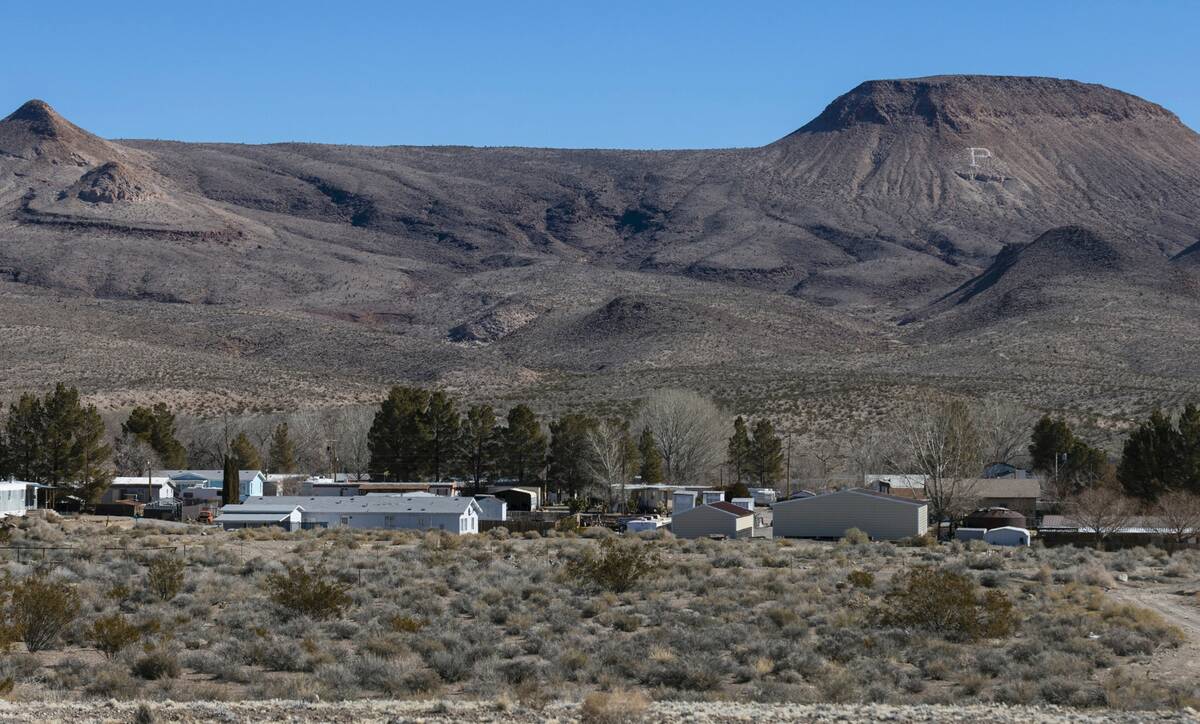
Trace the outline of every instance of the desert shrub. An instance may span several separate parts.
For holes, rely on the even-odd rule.
[[[133,624],[129,623],[126,618],[118,613],[96,618],[89,629],[90,638],[97,650],[104,654],[106,658],[112,659],[121,651],[138,640],[141,636],[141,629]]]
[[[398,633],[415,633],[423,628],[424,624],[422,621],[407,615],[400,614],[391,616],[387,620],[387,624],[389,628]]]
[[[133,674],[141,679],[154,680],[178,677],[181,670],[180,663],[174,653],[162,648],[153,648],[135,660],[131,668]]]
[[[850,528],[845,531],[840,541],[842,544],[853,545],[865,544],[870,542],[870,538],[868,534],[860,529],[856,528]]]
[[[157,598],[162,601],[170,601],[177,595],[182,588],[184,580],[184,563],[182,559],[170,556],[163,556],[150,561],[147,567],[147,575],[146,582],[148,590]]]
[[[286,573],[271,574],[266,577],[266,586],[269,597],[277,605],[287,610],[321,620],[341,614],[352,603],[348,592],[350,585],[332,579],[328,574],[320,570],[310,571],[300,566],[289,566]]]
[[[124,668],[104,667],[96,670],[94,675],[84,688],[84,693],[97,698],[134,699],[144,695],[144,686],[131,676]]]
[[[875,580],[874,574],[870,572],[861,570],[853,570],[847,576],[847,581],[853,586],[857,588],[869,588],[873,587]]]
[[[567,564],[567,575],[584,586],[594,586],[617,593],[628,591],[644,578],[656,572],[661,559],[650,545],[639,542],[621,542],[616,537],[603,539],[599,545],[599,554],[590,548],[580,557]]]
[[[1074,578],[1078,583],[1106,588],[1111,588],[1115,586],[1115,582],[1111,574],[1106,570],[1104,566],[1098,563],[1094,563],[1082,566],[1074,572]]]
[[[34,652],[54,646],[64,629],[76,620],[80,610],[80,599],[74,588],[68,584],[54,582],[36,574],[11,587],[10,598],[11,620],[16,632],[25,643],[28,650]]]
[[[644,715],[648,705],[647,699],[638,692],[615,691],[611,692],[594,692],[585,697],[580,707],[580,719],[583,724],[624,724],[640,720]]]
[[[970,641],[986,638],[997,638],[1009,636],[1017,625],[1011,601],[1002,591],[990,590],[979,597],[976,584],[969,576],[948,570],[921,566],[896,575],[892,590],[885,595],[882,606],[877,612],[878,621],[884,625],[923,630],[942,634],[951,639]]]

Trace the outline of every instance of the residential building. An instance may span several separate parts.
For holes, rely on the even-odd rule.
[[[978,478],[958,481],[954,483],[970,497],[976,501],[976,505],[981,508],[1006,508],[1024,516],[1028,522],[1034,520],[1037,514],[1038,501],[1041,494],[1041,478]]]
[[[239,505],[227,505],[222,508],[218,520],[233,526],[260,525],[279,525],[285,515],[292,524],[292,510],[299,510],[301,528],[332,528],[343,527],[365,529],[375,528],[390,529],[440,530],[455,534],[478,533],[481,508],[473,498],[430,495],[375,495],[342,497],[332,496],[285,496],[249,498]],[[261,518],[246,518],[237,516],[267,516],[280,515],[272,522]]]
[[[168,478],[177,491],[177,496],[186,504],[213,502],[219,502],[223,491],[224,475],[223,470],[166,470],[158,472]],[[263,496],[266,477],[260,470],[240,470],[239,475],[239,500],[244,502],[247,498]]]
[[[0,518],[12,516],[24,516],[29,509],[36,508],[36,494],[37,484],[24,482],[10,478],[5,481],[0,481]]]
[[[754,516],[751,511],[724,501],[717,501],[693,507],[688,510],[674,513],[671,520],[671,531],[675,536],[683,538],[695,538],[720,535],[730,538],[749,538],[753,536]]]
[[[923,502],[860,488],[855,488],[782,501],[773,506],[773,537],[787,537],[821,539],[840,539],[848,529],[856,528],[865,532],[874,540],[894,540],[923,535],[928,531],[927,505]]]
[[[156,476],[122,476],[114,477],[111,483],[101,497],[99,502],[103,504],[114,503],[125,500],[131,500],[146,503],[176,496],[176,491],[168,476],[160,475]]]

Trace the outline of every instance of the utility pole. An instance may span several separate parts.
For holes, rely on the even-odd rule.
[[[791,463],[792,443],[792,437],[790,431],[786,437],[787,443],[786,474],[786,495],[790,497],[792,485]]]
[[[331,481],[336,484],[337,466],[336,447],[338,442],[336,438],[331,438],[326,440],[327,446],[327,452],[329,456],[329,460],[331,467]]]

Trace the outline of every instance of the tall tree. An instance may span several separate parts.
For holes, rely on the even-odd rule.
[[[1200,495],[1200,407],[1193,403],[1188,403],[1180,414],[1177,424],[1180,448],[1179,467],[1179,483],[1182,488]]]
[[[426,472],[427,464],[429,434],[426,426],[426,414],[429,404],[429,393],[423,389],[397,386],[392,388],[376,413],[368,437],[370,456],[369,469],[373,480],[416,481]]]
[[[261,468],[260,454],[245,432],[239,432],[233,439],[230,448],[230,458],[239,470],[256,470]]]
[[[239,467],[233,457],[230,456],[225,459],[223,469],[222,501],[224,505],[237,504],[240,500],[240,484]]]
[[[545,466],[547,442],[536,416],[530,408],[524,405],[518,405],[510,409],[507,418],[507,425],[501,435],[504,472],[508,477],[515,478],[518,484],[526,484],[538,481]]]
[[[782,476],[784,458],[782,441],[771,422],[764,418],[756,421],[753,430],[753,438],[749,452],[750,472],[759,487],[773,487]]]
[[[1118,479],[1127,494],[1148,501],[1153,501],[1161,494],[1168,490],[1181,488],[1184,478],[1181,456],[1182,442],[1179,432],[1173,427],[1169,418],[1159,410],[1155,410],[1146,421],[1130,434],[1125,443],[1117,474]]]
[[[108,464],[113,451],[105,441],[107,436],[103,421],[94,406],[81,404],[77,389],[59,383],[42,401],[43,421],[40,460],[40,479],[33,480],[66,489],[88,502],[95,502],[112,479]]]
[[[295,449],[289,433],[289,427],[287,422],[281,422],[275,428],[270,439],[269,452],[269,472],[274,473],[290,473],[295,472],[296,465],[295,458]]]
[[[161,462],[153,448],[139,436],[125,431],[115,440],[113,461],[118,473],[128,476],[135,476],[148,475],[152,470],[160,467]]]
[[[45,414],[40,398],[31,394],[23,394],[18,401],[11,404],[5,426],[5,435],[7,451],[7,466],[5,472],[25,481],[38,482],[42,480],[42,441],[44,436]]]
[[[733,433],[729,439],[727,447],[727,462],[731,470],[734,482],[743,482],[750,473],[752,465],[750,461],[752,452],[750,439],[745,419],[740,415],[735,418],[733,425]]]
[[[658,446],[667,480],[677,484],[710,482],[718,470],[725,439],[725,428],[720,411],[712,401],[692,391],[667,389],[655,392],[647,398],[640,413],[640,426],[649,428]]]
[[[638,466],[637,446],[631,435],[627,421],[609,418],[600,422],[588,432],[589,453],[587,457],[590,475],[597,484],[603,486],[605,497],[611,510],[615,490],[620,509],[624,511],[627,504],[626,485]]]
[[[427,469],[434,481],[439,481],[452,470],[459,445],[461,420],[455,400],[440,389],[430,395],[425,415],[424,426],[428,440],[426,458]]]
[[[1062,460],[1062,456],[1070,452],[1075,438],[1069,426],[1064,419],[1045,415],[1034,425],[1031,442],[1028,448],[1031,464],[1034,470],[1050,476],[1054,474]]]
[[[177,469],[185,467],[187,463],[187,450],[176,437],[176,425],[174,415],[165,403],[157,403],[151,408],[140,406],[134,408],[126,421],[122,425],[122,432],[135,435],[152,448],[162,465],[170,469]]]
[[[558,485],[558,489],[567,491],[573,498],[585,493],[589,483],[593,481],[591,455],[593,451],[590,436],[597,425],[596,419],[581,414],[571,413],[562,416],[549,424],[551,437],[548,450],[547,461],[548,465],[547,474],[549,479]]]
[[[945,520],[953,527],[958,519],[972,510],[978,498],[975,481],[983,467],[983,451],[975,420],[969,407],[962,401],[926,402],[907,414],[899,416],[897,421],[898,459],[891,462],[895,469],[910,470],[926,477],[925,490],[928,503],[931,528]]]
[[[496,417],[491,405],[473,405],[468,409],[460,441],[462,448],[461,458],[466,476],[470,479],[473,489],[477,492],[483,489],[483,482],[494,470],[496,462]]]
[[[644,484],[660,484],[663,479],[661,456],[652,432],[648,427],[643,427],[638,439],[637,447],[640,463],[639,476]]]

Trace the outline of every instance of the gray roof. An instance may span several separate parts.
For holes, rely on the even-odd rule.
[[[364,495],[360,496],[257,496],[248,498],[240,505],[221,508],[223,512],[233,507],[234,511],[254,512],[273,512],[277,510],[289,510],[299,507],[305,512],[324,513],[402,513],[463,514],[474,505],[478,510],[478,505],[472,498],[453,496]]]
[[[216,517],[215,522],[222,522],[271,523],[280,522],[290,517],[291,512],[283,513],[265,513],[251,514],[236,512],[225,512],[224,510]]]
[[[201,477],[207,480],[222,480],[224,475],[223,470],[215,469],[217,470],[168,470],[156,471],[167,477],[172,479],[185,476],[192,477]],[[239,482],[246,482],[262,474],[260,470],[239,470]]]
[[[973,496],[983,498],[1039,498],[1041,491],[1041,480],[1037,478],[1018,479],[1014,478],[977,478],[960,480],[958,485]]]
[[[881,499],[887,502],[905,505],[922,507],[927,506],[925,502],[897,496],[861,488],[852,488],[844,490],[835,491],[799,498],[793,498],[775,503],[774,507],[787,506],[806,503],[824,497],[838,495],[859,495]]]

